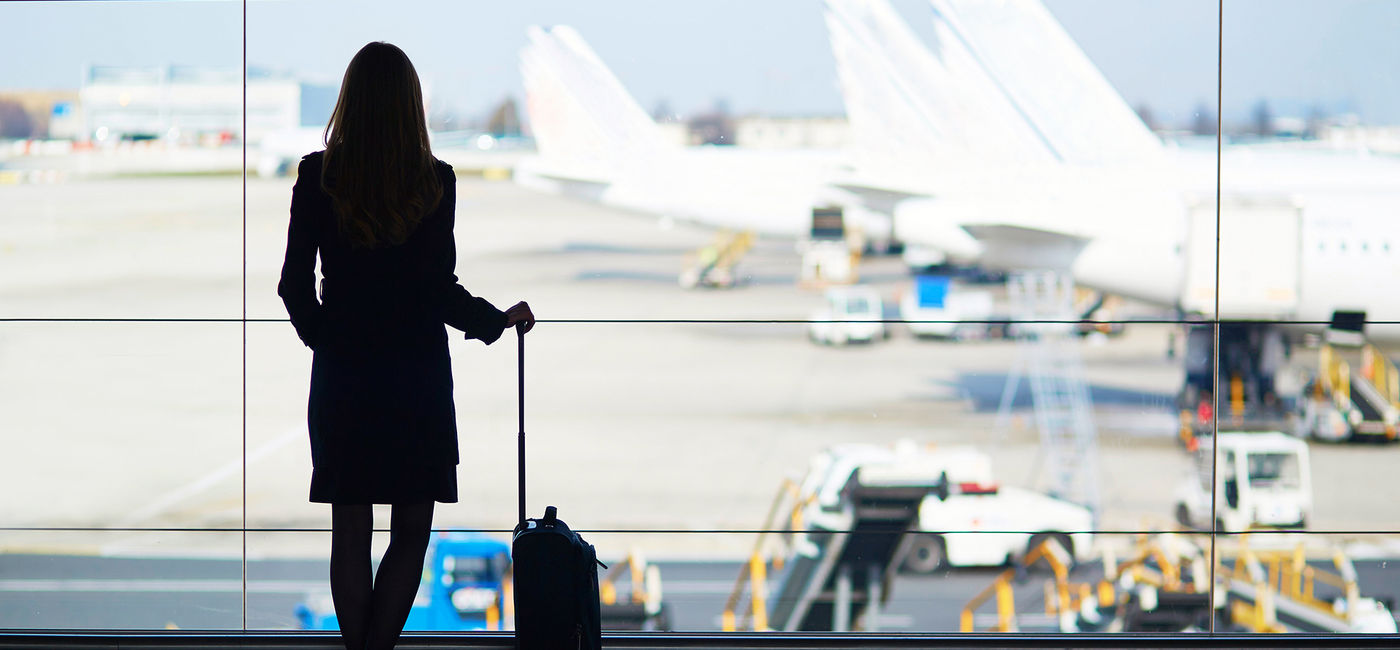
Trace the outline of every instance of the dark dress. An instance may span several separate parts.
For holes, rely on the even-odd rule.
[[[457,502],[456,468],[459,458],[446,324],[488,344],[498,339],[505,327],[506,315],[482,298],[474,297],[456,282],[454,229],[455,175],[447,163],[435,163],[444,191],[439,205],[403,244],[355,249],[339,233],[331,198],[320,187],[322,152],[314,153],[302,159],[293,191],[287,249],[278,288],[299,338],[314,351],[309,395],[308,418],[313,467],[310,501],[343,504]],[[319,251],[323,278],[319,302],[315,291],[315,262]]]

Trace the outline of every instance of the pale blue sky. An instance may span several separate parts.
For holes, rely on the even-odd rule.
[[[467,113],[482,111],[508,93],[520,94],[516,56],[528,24],[571,24],[579,30],[648,110],[663,98],[681,114],[704,108],[723,97],[739,112],[841,113],[842,107],[818,0],[534,0],[524,1],[392,0],[255,0],[247,4],[249,63],[288,69],[312,81],[335,84],[354,50],[369,40],[387,40],[404,47],[434,91],[434,101]],[[1389,0],[1225,0],[1225,115],[1242,117],[1261,96],[1269,98],[1279,113],[1302,113],[1312,104],[1357,111],[1371,123],[1400,123],[1400,2]],[[239,65],[243,4],[234,0],[195,2],[0,2],[0,89],[77,87],[83,63]],[[1056,16],[1131,103],[1147,102],[1164,120],[1181,121],[1200,102],[1215,102],[1218,4],[1213,0],[1045,0]],[[929,9],[922,0],[893,0],[916,29],[925,30]]]

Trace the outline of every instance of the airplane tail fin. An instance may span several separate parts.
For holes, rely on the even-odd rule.
[[[979,161],[1007,161],[1032,162],[1055,159],[1047,143],[962,42],[940,24],[933,51],[919,39],[886,0],[826,0],[826,20],[858,153],[887,156],[912,149],[922,149],[922,158],[956,165]]]
[[[526,109],[541,158],[577,165],[600,166],[597,173],[667,146],[657,126],[578,33],[569,26],[557,26],[547,29],[531,26],[527,31],[528,44],[521,50],[520,65],[526,96]]]
[[[945,130],[947,126],[931,119],[913,96],[915,92],[906,79],[892,70],[888,58],[871,44],[871,35],[833,2],[828,1],[825,17],[852,135],[854,154],[880,161],[899,161],[947,158],[961,148],[954,144],[954,135]]]
[[[1084,164],[1106,164],[1128,160],[1149,159],[1162,151],[1161,142],[1145,125],[1040,0],[930,0],[936,24],[951,36],[962,41],[977,63],[1002,87],[1011,101],[1063,161]]]

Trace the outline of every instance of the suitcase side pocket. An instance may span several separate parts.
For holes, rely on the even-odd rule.
[[[598,572],[597,568],[600,564],[597,559],[596,548],[579,537],[578,541],[579,555],[579,610],[581,629],[584,641],[581,647],[591,650],[601,650],[601,620]]]

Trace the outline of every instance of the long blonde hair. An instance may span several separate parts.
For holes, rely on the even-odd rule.
[[[440,204],[443,190],[431,151],[420,81],[407,55],[394,45],[374,41],[361,48],[348,65],[332,115],[324,134],[325,149],[321,185],[334,202],[340,231],[356,249],[403,243],[414,231],[420,221]]]

